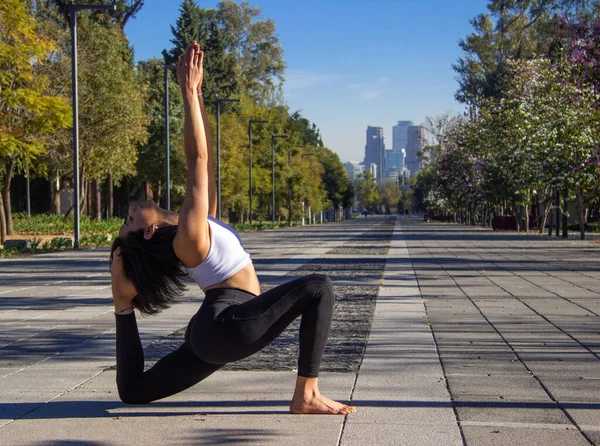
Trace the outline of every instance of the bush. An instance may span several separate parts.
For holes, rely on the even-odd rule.
[[[40,234],[52,234],[61,235],[65,233],[73,233],[74,229],[74,219],[70,218],[66,219],[63,215],[49,214],[39,214],[31,216],[21,213],[15,213],[13,216],[13,226],[15,231],[19,233]],[[86,216],[81,216],[80,221],[81,234],[117,234],[123,222],[123,218],[115,218],[99,220],[92,219]]]

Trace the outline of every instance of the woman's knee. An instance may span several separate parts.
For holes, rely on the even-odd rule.
[[[321,274],[312,274],[306,277],[308,289],[314,295],[322,299],[330,301],[333,305],[334,297],[334,293],[333,286],[332,282],[328,276]]]

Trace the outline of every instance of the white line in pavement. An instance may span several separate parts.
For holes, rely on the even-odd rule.
[[[5,291],[0,292],[0,294],[11,293],[12,293],[25,290],[32,288],[35,288],[35,286],[31,286],[27,287],[14,289],[10,289]]]

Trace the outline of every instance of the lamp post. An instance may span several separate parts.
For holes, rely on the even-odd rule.
[[[271,132],[272,148],[272,224],[275,225],[275,141],[277,138],[286,139],[289,137],[285,135],[275,135]]]
[[[221,217],[221,182],[220,159],[220,107],[221,103],[226,102],[241,102],[237,99],[218,98],[218,95],[216,95],[216,113],[217,135],[217,217],[220,221]]]
[[[72,65],[72,95],[73,101],[72,105],[73,109],[73,141],[74,175],[74,248],[79,249],[80,227],[80,220],[79,175],[79,160],[78,147],[79,143],[78,124],[78,100],[77,77],[77,27],[76,14],[79,10],[88,9],[116,10],[115,5],[101,5],[79,4],[71,3],[69,6],[69,17],[72,48],[71,47]]]
[[[30,194],[30,186],[29,169],[27,169],[27,174],[25,175],[26,181],[26,206],[27,216],[31,216]]]
[[[164,98],[164,111],[165,133],[165,138],[166,180],[166,200],[165,204],[167,210],[170,210],[170,153],[169,130],[169,96],[168,89],[169,85],[168,78],[168,70],[177,68],[175,64],[164,64],[164,87],[165,91]]]
[[[252,224],[252,208],[253,210],[252,203],[252,127],[254,123],[266,123],[269,121],[263,120],[249,120],[249,127],[248,131],[249,137],[249,223]]]
[[[384,170],[383,165],[384,167],[384,148],[383,141],[386,137],[382,134],[372,135],[373,139],[378,139],[378,157],[379,161],[377,171],[377,180],[381,182],[383,180]]]

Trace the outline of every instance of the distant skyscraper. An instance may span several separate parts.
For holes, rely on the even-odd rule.
[[[403,148],[401,151],[393,150],[386,150],[386,166],[388,170],[400,168],[404,166],[405,160],[405,151]]]
[[[419,153],[425,148],[425,129],[423,125],[417,126],[409,126],[407,134],[408,138],[406,152],[406,166],[410,173],[410,175],[416,174],[421,168],[421,161],[419,158]]]
[[[377,164],[377,174],[376,179],[379,180],[383,179],[383,175],[385,160],[385,149],[384,132],[382,127],[367,126],[367,130],[366,135],[365,156],[363,164],[370,168],[371,164]]]
[[[393,139],[392,148],[396,151],[400,151],[407,148],[408,138],[408,128],[413,125],[413,121],[398,121],[397,125],[393,127]]]
[[[353,161],[351,161],[343,164],[344,168],[345,168],[348,175],[349,180],[352,182],[358,179],[358,177],[364,173],[365,167],[364,165]]]

